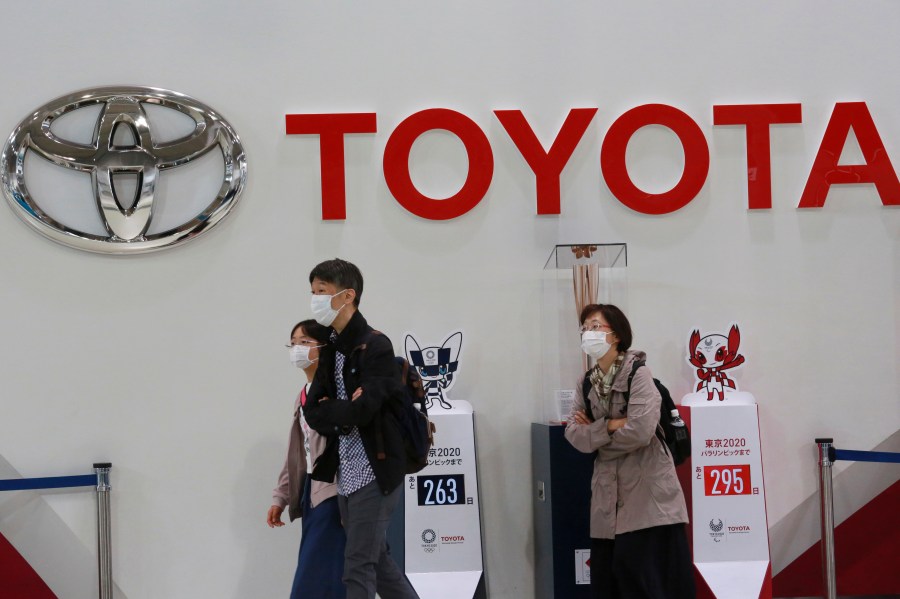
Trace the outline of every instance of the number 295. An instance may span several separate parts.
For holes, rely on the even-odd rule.
[[[706,496],[746,495],[751,494],[750,465],[733,465],[731,466],[704,466],[704,484]]]

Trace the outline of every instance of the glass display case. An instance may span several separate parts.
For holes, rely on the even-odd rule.
[[[567,407],[577,383],[590,365],[580,347],[579,318],[581,307],[591,303],[613,303],[627,312],[627,245],[623,243],[591,243],[554,246],[544,266],[542,281],[542,389],[543,423],[558,423],[568,415]]]
[[[568,416],[576,388],[590,364],[580,347],[580,308],[591,303],[613,303],[627,312],[627,249],[624,243],[606,244],[555,245],[544,267],[542,283],[542,394],[543,422],[532,423],[533,521],[534,531],[535,595],[544,599],[590,599],[589,560],[591,541],[589,537],[590,487],[594,455],[577,452],[564,437],[564,427],[560,422]]]

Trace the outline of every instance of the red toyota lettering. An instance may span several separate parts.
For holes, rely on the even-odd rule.
[[[383,166],[385,181],[394,198],[411,213],[430,220],[448,220],[465,214],[477,205],[488,191],[492,180],[494,164],[492,151],[488,139],[476,123],[461,113],[447,109],[428,109],[413,114],[400,123],[389,138],[384,151]],[[409,169],[409,158],[412,145],[421,134],[434,129],[445,129],[457,136],[464,144],[468,157],[468,171],[466,180],[459,192],[444,200],[430,198],[421,193],[412,182]]]
[[[900,205],[900,183],[865,102],[836,103],[826,129],[798,207],[803,208],[823,208],[831,184],[845,184],[873,183],[883,204],[887,206]],[[842,165],[838,163],[851,128],[854,132],[865,161],[863,165]]]
[[[618,200],[630,208],[641,213],[659,215],[673,212],[685,206],[699,193],[705,182],[709,168],[709,151],[707,142],[699,126],[685,113],[671,106],[660,104],[646,104],[634,108],[621,115],[611,126],[601,148],[601,169],[609,189]],[[639,189],[632,181],[627,171],[625,157],[628,142],[636,131],[645,126],[654,124],[669,128],[677,135],[683,146],[685,163],[681,179],[671,190],[658,194],[652,194]]]
[[[801,104],[790,104],[714,105],[713,110],[714,125],[744,125],[746,129],[748,195],[748,209],[772,209],[770,128],[771,124],[780,124],[801,123]]]
[[[521,111],[517,110],[495,110],[495,114],[536,176],[537,215],[560,214],[560,175],[597,111],[596,108],[571,109],[549,150],[545,150]]]
[[[320,136],[322,195],[322,220],[346,220],[345,172],[344,135],[351,133],[376,133],[376,113],[336,113],[334,114],[286,114],[286,133],[290,135],[316,134]]]

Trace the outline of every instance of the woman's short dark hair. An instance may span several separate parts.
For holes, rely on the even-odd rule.
[[[330,339],[330,328],[319,324],[319,323],[312,319],[308,319],[300,322],[293,327],[291,331],[291,339],[298,329],[302,328],[305,335],[314,339],[323,345],[328,344]]]
[[[583,325],[588,318],[592,315],[599,312],[619,340],[618,345],[618,351],[627,351],[631,346],[633,337],[629,321],[622,311],[617,306],[610,304],[589,304],[582,309],[580,316],[580,323]]]
[[[310,285],[316,277],[326,283],[332,284],[342,290],[347,289],[352,289],[356,292],[354,300],[354,305],[358,308],[363,291],[363,278],[359,269],[353,264],[347,261],[337,258],[325,261],[319,264],[310,272],[309,279]]]

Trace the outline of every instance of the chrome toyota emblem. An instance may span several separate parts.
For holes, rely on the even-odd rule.
[[[235,205],[245,185],[247,166],[243,146],[230,124],[209,107],[186,95],[157,88],[124,86],[86,89],[54,100],[41,107],[19,124],[10,136],[2,152],[2,186],[9,204],[28,225],[53,240],[78,249],[104,253],[129,254],[163,249],[193,238],[217,224]],[[26,185],[26,170],[35,166],[31,152],[53,165],[89,174],[93,200],[86,194],[86,202],[77,208],[88,215],[85,220],[101,221],[93,228],[61,223],[58,212],[40,206],[46,198],[33,196]],[[202,157],[216,158],[209,153],[218,147],[225,172],[205,196],[197,198],[195,193],[168,194],[164,205],[192,210],[177,223],[165,222],[164,228],[153,224],[158,211],[160,183],[166,171],[172,172]],[[93,128],[93,141],[80,143],[63,137],[53,129],[54,123],[64,117],[92,107],[100,110]],[[148,117],[148,111],[178,111],[173,118],[188,118],[187,131],[172,139],[165,139],[155,131],[159,121]],[[77,202],[58,186],[53,195],[54,206],[70,206]],[[117,181],[126,177],[132,182],[134,193],[123,193]],[[38,187],[45,179],[29,180]]]

